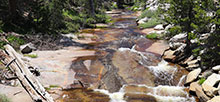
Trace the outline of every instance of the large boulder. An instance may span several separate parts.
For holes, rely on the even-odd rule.
[[[202,87],[208,96],[214,96],[214,94],[217,94],[218,90],[218,88],[215,88],[214,85],[218,83],[219,81],[220,83],[220,75],[218,74],[213,73],[212,75],[208,77],[202,85]]]
[[[35,50],[37,49],[33,46],[35,45],[31,43],[26,43],[28,44],[22,45],[20,47],[20,51],[24,54],[30,53],[34,50]]]
[[[185,84],[186,84],[190,83],[196,79],[197,79],[197,78],[201,72],[201,69],[199,68],[197,69],[196,69],[190,72],[187,76],[187,78]]]

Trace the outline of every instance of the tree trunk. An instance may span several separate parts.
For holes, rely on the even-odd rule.
[[[94,18],[95,14],[94,3],[94,0],[89,0],[90,8],[92,17],[93,16]]]
[[[9,0],[9,9],[11,18],[16,18],[17,12],[16,11],[17,7],[16,3],[17,5],[17,0]]]
[[[44,88],[39,82],[33,75],[29,70],[27,66],[21,59],[18,54],[10,45],[6,45],[5,48],[6,53],[6,57],[3,61],[3,62],[8,64],[7,67],[8,67],[14,72],[17,77],[19,81],[23,87],[28,93],[32,99],[36,102],[54,102],[51,96],[47,92]]]
[[[123,5],[124,3],[124,1],[122,0],[117,0],[117,5],[119,9],[124,9]]]

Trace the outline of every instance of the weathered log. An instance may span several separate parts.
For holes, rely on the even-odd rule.
[[[23,62],[19,56],[19,55],[10,45],[6,45],[5,48],[5,53],[9,56],[6,56],[5,60],[4,58],[4,62],[9,64],[8,67],[14,72],[18,79],[21,84],[28,93],[32,99],[36,102],[54,102],[52,97],[50,95],[44,88],[41,84],[34,76],[29,70],[27,65]],[[12,61],[14,62],[11,62]]]

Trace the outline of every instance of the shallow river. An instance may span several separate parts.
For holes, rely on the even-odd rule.
[[[90,56],[80,57],[73,61],[70,69],[76,72],[75,77],[77,79],[76,83],[73,83],[69,89],[63,90],[63,94],[56,100],[59,102],[195,102],[195,99],[187,94],[187,89],[183,85],[185,77],[188,72],[181,68],[180,66],[168,63],[160,58],[161,53],[155,52],[159,50],[165,46],[154,47],[156,48],[152,50],[146,50],[149,48],[156,42],[145,38],[145,37],[137,27],[135,21],[136,17],[135,13],[127,11],[117,11],[113,12],[108,12],[113,18],[114,23],[106,28],[86,29],[81,31],[82,39],[87,40],[84,42],[77,42],[79,46],[84,48],[86,50],[95,50],[95,56]],[[88,35],[91,38],[87,39]]]

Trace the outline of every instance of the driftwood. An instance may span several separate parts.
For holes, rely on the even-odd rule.
[[[19,55],[10,45],[6,45],[5,48],[5,52],[7,55],[4,60],[4,63],[7,63],[6,67],[7,66],[14,72],[18,79],[21,84],[28,93],[32,99],[36,102],[54,102],[52,97],[50,95],[44,88],[40,83],[29,70],[27,65],[23,62],[19,56]]]

